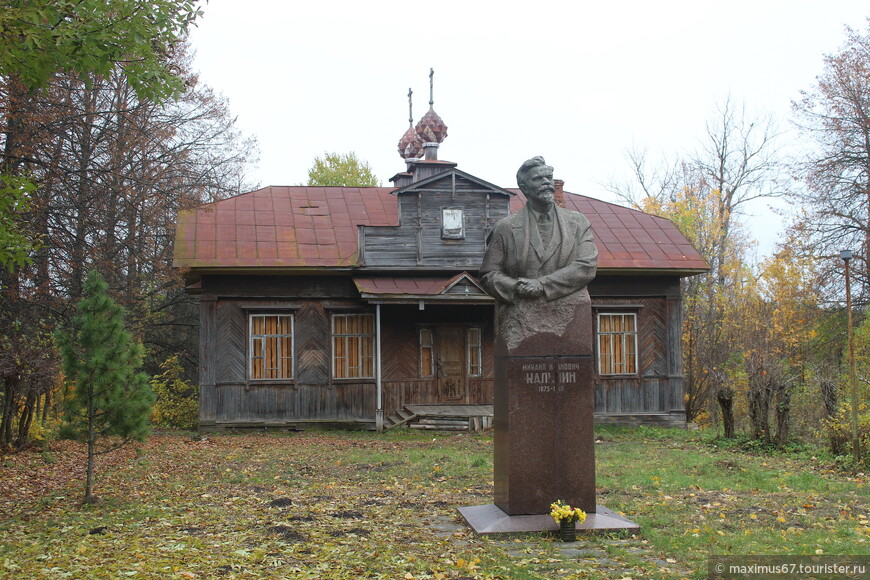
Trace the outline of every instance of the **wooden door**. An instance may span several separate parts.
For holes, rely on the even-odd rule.
[[[436,333],[436,375],[439,403],[456,403],[465,401],[466,391],[465,336],[465,329],[460,327],[438,327]]]

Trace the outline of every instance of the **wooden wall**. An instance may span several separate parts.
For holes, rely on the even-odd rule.
[[[376,389],[374,380],[331,380],[331,363],[330,326],[332,312],[371,311],[370,307],[355,298],[356,292],[350,279],[337,277],[315,278],[226,276],[204,279],[201,303],[201,402],[200,423],[205,426],[219,424],[230,425],[285,424],[304,422],[345,422],[368,423],[375,419]],[[294,313],[296,377],[291,381],[249,382],[246,377],[247,351],[247,316],[249,312]]]
[[[374,423],[377,401],[375,380],[336,380],[331,377],[330,313],[373,312],[375,308],[355,298],[356,292],[347,278],[240,277],[240,276],[204,278],[201,302],[201,406],[200,421],[201,425],[276,425],[312,422],[339,422]],[[492,400],[492,306],[430,306],[421,311],[418,306],[396,305],[382,307],[383,398],[385,412],[390,413],[409,403],[437,403],[434,380],[420,379],[417,331],[421,324],[452,324],[481,326],[483,333],[484,368],[489,370],[489,376],[471,379],[467,386],[465,404],[489,404]],[[294,313],[296,376],[292,381],[250,382],[246,376],[247,352],[247,316],[249,312]]]
[[[361,262],[366,266],[402,267],[415,266],[476,270],[482,261],[485,248],[485,237],[497,221],[509,213],[509,197],[447,172],[443,178],[415,189],[406,190],[398,194],[399,214],[399,226],[370,226],[361,228]],[[441,239],[442,208],[459,208],[463,210],[465,237],[461,239]]]
[[[682,322],[679,280],[675,277],[655,276],[599,276],[590,287],[594,312],[633,312],[637,314],[638,332],[638,356],[639,372],[637,376],[601,376],[596,372],[594,381],[596,390],[595,405],[596,418],[605,420],[633,416],[667,415],[669,424],[685,424],[683,371],[681,338]],[[629,418],[628,423],[637,422]],[[660,422],[653,417],[652,422]]]
[[[333,380],[331,376],[330,313],[375,310],[361,301],[349,277],[209,276],[203,278],[200,337],[201,425],[282,425],[311,422],[338,422],[374,425],[376,406],[376,382],[372,380]],[[666,415],[684,421],[679,282],[675,277],[600,276],[590,287],[594,308],[606,311],[629,311],[638,313],[639,375],[630,377],[595,377],[597,419],[607,420]],[[407,404],[439,403],[434,380],[419,378],[418,327],[437,324],[474,325],[482,327],[484,377],[468,379],[465,404],[491,404],[493,395],[493,306],[429,305],[422,311],[415,305],[382,305],[383,407],[387,415]],[[292,312],[295,316],[296,377],[294,381],[267,383],[246,382],[247,312]]]
[[[469,377],[466,387],[466,398],[456,404],[493,404],[493,306],[447,306],[429,305],[421,312],[417,306],[387,305],[382,307],[381,317],[383,329],[382,341],[383,365],[383,407],[387,416],[407,404],[439,404],[436,381],[429,378],[420,378],[418,336],[420,326],[438,324],[472,326],[479,326],[482,330],[482,341],[484,377]]]

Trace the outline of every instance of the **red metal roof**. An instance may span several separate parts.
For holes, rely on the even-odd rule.
[[[442,277],[426,277],[422,278],[414,277],[354,277],[354,282],[358,290],[362,293],[378,295],[408,295],[431,296],[440,294],[446,287],[450,279]]]
[[[585,196],[565,192],[564,197],[567,208],[583,213],[590,221],[599,253],[599,270],[643,269],[705,271],[710,266],[672,222],[664,218]],[[526,201],[520,189],[508,189],[517,195],[511,198],[511,213],[518,211]]]
[[[397,276],[353,277],[353,281],[362,298],[371,302],[382,303],[412,303],[422,299],[427,302],[488,304],[494,301],[483,289],[478,280],[467,272],[462,272],[451,277],[443,276],[423,276],[419,277]],[[453,287],[461,285],[458,290]]]
[[[271,186],[179,213],[175,247],[175,266],[197,269],[248,268],[311,268],[352,267],[357,264],[358,225],[398,225],[398,204],[392,187],[351,188],[294,186]],[[707,263],[669,220],[599,200],[565,192],[567,207],[584,213],[591,222],[599,252],[599,270],[643,269],[681,271],[700,271],[708,268]],[[519,190],[509,190],[517,194],[511,198],[511,212],[517,211],[525,201]]]
[[[357,225],[393,225],[397,219],[397,199],[389,194],[396,188],[390,187],[352,188],[292,186],[271,186],[180,213],[177,227],[174,265],[194,268],[283,267],[335,267],[356,265],[358,238]]]
[[[451,277],[437,276],[413,277],[354,277],[353,281],[360,293],[375,295],[402,295],[433,296],[442,294],[456,283],[464,279],[476,287],[476,291],[481,294],[486,294],[480,286],[478,280],[466,272],[462,272]]]

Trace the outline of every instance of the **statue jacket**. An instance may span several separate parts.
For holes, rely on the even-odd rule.
[[[513,304],[517,301],[516,286],[519,278],[539,279],[545,292],[543,300],[549,302],[583,291],[582,295],[588,295],[585,289],[596,273],[598,252],[593,240],[591,225],[583,214],[556,206],[552,240],[544,247],[537,225],[526,205],[520,211],[499,221],[487,239],[488,245],[480,271],[482,284],[488,293],[504,304]]]

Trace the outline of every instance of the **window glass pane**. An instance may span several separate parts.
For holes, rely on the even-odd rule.
[[[280,344],[280,368],[283,376],[292,376],[292,336],[282,336]]]
[[[634,374],[638,373],[637,364],[637,347],[636,314],[622,314],[600,313],[598,317],[598,363],[599,373],[603,375],[614,374]]]
[[[256,379],[260,379],[264,378],[264,362],[263,357],[264,351],[264,347],[262,339],[253,339],[252,342],[251,378]]]
[[[449,239],[460,239],[464,237],[463,209],[442,208],[442,228],[441,237]]]
[[[335,378],[346,378],[346,367],[345,342],[342,337],[334,337],[334,374]]]
[[[482,364],[481,360],[482,356],[481,347],[481,332],[479,328],[469,328],[467,334],[467,344],[468,374],[471,376],[482,376]]]
[[[628,335],[626,338],[626,366],[625,373],[637,373],[636,362],[636,343],[635,336]],[[633,329],[633,323],[632,326],[632,331]]]
[[[374,358],[370,356],[363,358],[362,372],[362,376],[366,377],[370,377],[374,376]]]
[[[610,336],[603,335],[599,335],[599,368],[601,374],[612,374],[612,369],[610,365],[611,359]]]
[[[348,370],[349,376],[359,376],[360,359],[359,358],[360,354],[359,349],[359,337],[352,336],[347,338],[347,348]]]
[[[254,379],[293,379],[293,315],[250,315],[250,324],[249,355],[249,378]]]
[[[333,315],[333,378],[374,378],[374,316],[370,314]]]
[[[269,336],[266,340],[266,366],[267,374],[266,378],[277,378],[277,345],[278,343],[277,338],[273,336]],[[267,331],[270,325],[267,320]]]
[[[421,377],[427,377],[432,376],[433,372],[432,367],[432,333],[431,329],[425,328],[419,330],[420,352],[420,373]]]

